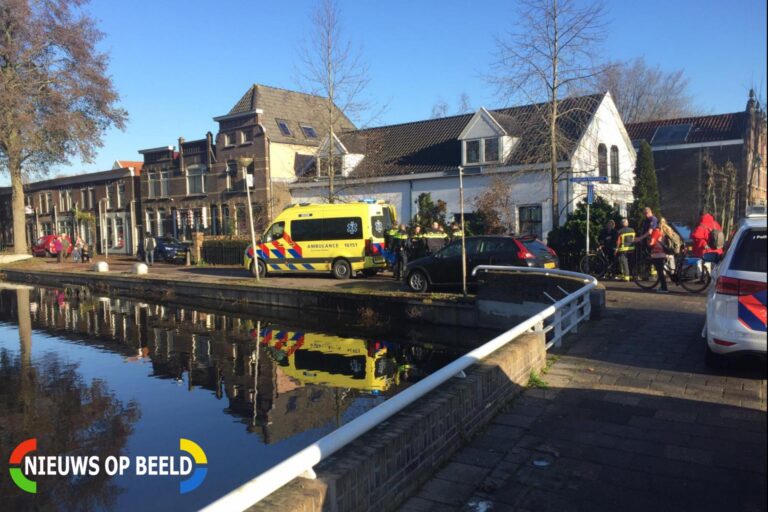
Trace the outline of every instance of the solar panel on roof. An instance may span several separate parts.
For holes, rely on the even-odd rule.
[[[651,141],[652,146],[680,144],[684,143],[691,129],[692,125],[690,124],[681,124],[679,125],[674,125],[660,126],[656,131]]]

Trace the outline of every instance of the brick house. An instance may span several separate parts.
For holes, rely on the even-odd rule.
[[[370,197],[387,200],[395,205],[400,219],[407,223],[417,212],[417,197],[428,191],[434,200],[446,201],[449,220],[456,218],[460,210],[459,168],[463,168],[464,210],[471,213],[475,197],[492,187],[494,176],[502,177],[510,186],[505,224],[513,232],[545,238],[552,227],[552,194],[550,182],[550,157],[543,119],[547,107],[544,103],[488,111],[482,107],[475,113],[340,133],[334,142],[333,156],[337,159],[335,189],[339,202]],[[558,129],[562,137],[558,155],[560,222],[564,222],[567,216],[586,195],[586,186],[567,181],[570,176],[602,175],[609,179],[607,184],[597,186],[597,193],[624,211],[632,199],[633,173],[636,155],[610,93],[564,99],[560,104],[560,112],[568,113],[558,120]],[[328,179],[323,159],[328,157],[328,141],[324,141],[314,162],[307,166],[290,188],[295,202],[322,202],[327,195]]]
[[[67,234],[74,240],[77,234],[88,243],[95,246],[101,252],[105,244],[111,254],[134,254],[137,246],[136,227],[136,214],[140,212],[139,177],[141,173],[141,163],[132,162],[132,167],[116,167],[110,170],[50,179],[27,184],[24,188],[26,208],[26,235],[29,246],[40,236],[51,234]],[[11,188],[0,189],[0,240],[3,245],[13,245],[11,208]],[[76,218],[75,211],[90,214],[95,222],[90,224]],[[115,162],[116,166],[123,163]]]
[[[244,169],[252,183],[251,196],[255,223],[260,229],[291,200],[287,186],[313,156],[326,133],[323,112],[325,100],[321,97],[255,84],[240,99],[227,114],[212,119],[219,124],[216,137],[210,132],[202,139],[189,141],[179,138],[178,147],[166,146],[138,151],[145,158],[141,182],[143,203],[142,218],[144,229],[158,235],[170,234],[181,239],[190,239],[193,230],[210,235],[245,235],[248,230]],[[354,125],[336,108],[337,130],[354,130]]]
[[[750,90],[750,96],[744,111],[739,112],[628,124],[627,128],[634,145],[638,147],[641,140],[647,140],[652,147],[661,199],[661,212],[667,219],[693,226],[698,222],[699,211],[704,207],[709,167],[713,164],[722,168],[729,161],[736,169],[736,190],[734,218],[731,223],[745,214],[747,205],[766,203],[766,113],[754,97],[754,92]]]

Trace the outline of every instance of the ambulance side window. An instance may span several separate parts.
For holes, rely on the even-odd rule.
[[[264,241],[267,242],[280,239],[283,237],[285,224],[284,222],[278,222],[273,224],[267,232],[264,237]]]

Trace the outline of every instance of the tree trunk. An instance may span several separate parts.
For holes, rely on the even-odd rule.
[[[557,161],[556,119],[557,113],[557,99],[553,98],[551,109],[550,130],[550,164],[551,180],[552,208],[552,228],[559,227],[559,195],[558,184]]]
[[[11,157],[8,163],[12,186],[12,206],[13,230],[14,254],[28,254],[28,249],[26,237],[26,216],[22,176],[21,167],[19,159]]]

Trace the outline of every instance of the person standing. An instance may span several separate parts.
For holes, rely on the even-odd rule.
[[[426,241],[419,225],[416,225],[413,229],[413,233],[409,239],[406,253],[408,261],[420,258],[426,255],[427,250],[426,247]]]
[[[599,242],[602,246],[604,255],[612,262],[616,252],[618,241],[618,232],[615,228],[615,221],[611,219],[606,224],[599,234]]]
[[[652,229],[649,239],[650,253],[650,257],[652,264],[656,271],[659,277],[660,288],[656,291],[659,293],[668,293],[666,278],[664,268],[667,256],[663,242],[664,236],[662,230],[658,227]]]
[[[618,258],[620,272],[619,279],[625,281],[630,281],[631,275],[628,257],[632,252],[634,248],[633,242],[635,237],[635,232],[629,225],[628,219],[624,218],[621,221],[621,228],[618,232],[618,242],[616,250],[616,254]]]
[[[400,280],[404,275],[405,266],[407,265],[408,257],[407,253],[408,233],[405,224],[400,224],[398,230],[391,235],[392,248],[394,255],[393,275],[395,280]]]
[[[448,236],[441,228],[441,227],[437,221],[434,221],[431,228],[425,235],[428,254],[434,254],[444,247],[448,240]]]
[[[154,263],[154,251],[157,246],[156,240],[153,235],[149,232],[147,232],[144,241],[145,263],[151,267]]]
[[[84,243],[81,237],[78,235],[76,239],[75,245],[72,254],[73,262],[78,263],[82,262],[82,252]]]
[[[460,226],[455,222],[454,221],[451,225],[450,240],[452,241],[458,239],[459,239],[464,236],[464,234]]]
[[[57,262],[59,264],[63,263],[63,248],[62,235],[57,235],[54,240],[54,249],[56,250]]]
[[[722,238],[722,226],[716,221],[712,215],[705,211],[702,211],[700,216],[699,223],[692,233],[691,237],[693,244],[692,256],[701,258],[706,253],[713,252],[723,255],[723,244],[724,240],[717,240]]]

